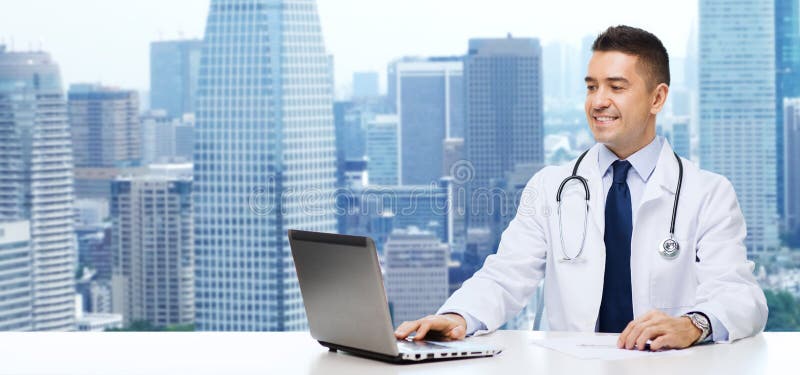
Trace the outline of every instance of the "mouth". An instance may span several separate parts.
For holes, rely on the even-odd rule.
[[[613,123],[620,118],[618,117],[620,116],[609,116],[606,115],[602,116],[593,116],[594,122],[598,125],[609,125]]]

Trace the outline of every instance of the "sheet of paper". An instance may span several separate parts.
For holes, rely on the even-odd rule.
[[[638,358],[648,358],[688,354],[688,350],[673,350],[657,352],[620,349],[616,347],[617,335],[610,335],[608,336],[598,336],[578,338],[557,338],[533,340],[531,343],[547,348],[582,359],[616,360]]]

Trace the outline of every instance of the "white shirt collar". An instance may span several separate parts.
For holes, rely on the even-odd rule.
[[[663,143],[663,137],[656,136],[649,144],[625,159],[629,161],[639,177],[646,183],[649,179],[658,161]],[[601,146],[598,152],[598,167],[604,177],[606,173],[611,173],[611,166],[613,162],[619,159],[612,151],[605,146]]]

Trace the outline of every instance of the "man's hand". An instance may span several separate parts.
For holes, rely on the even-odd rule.
[[[617,344],[618,348],[645,350],[645,344],[651,339],[650,350],[679,349],[691,346],[701,335],[702,331],[694,325],[688,317],[673,317],[657,310],[652,310],[643,316],[630,322],[620,335]]]
[[[459,340],[464,338],[466,334],[466,322],[464,318],[457,314],[447,313],[440,315],[430,315],[415,321],[407,321],[402,323],[395,332],[395,336],[399,339],[405,339],[411,333],[416,331],[416,335],[414,336],[414,340],[422,340],[429,332],[446,339]]]

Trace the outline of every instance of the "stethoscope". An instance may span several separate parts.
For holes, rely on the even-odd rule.
[[[578,261],[583,251],[586,237],[590,194],[587,180],[583,177],[577,174],[580,164],[589,151],[589,150],[582,152],[574,167],[571,175],[563,180],[560,185],[557,192],[556,198],[558,206],[558,219],[562,253],[563,257],[561,261],[569,262]],[[565,185],[572,180],[576,180],[580,182],[584,188],[585,194],[586,209],[584,213],[583,232],[578,252],[574,257],[570,257],[567,253],[564,238],[563,225],[561,211],[562,202],[561,197],[562,191]],[[674,239],[674,232],[676,216],[683,176],[683,167],[682,162],[677,153],[673,153],[679,165],[679,174],[672,213],[669,235],[661,244],[658,250],[661,256],[667,259],[673,259],[677,257],[680,251],[679,243]]]

